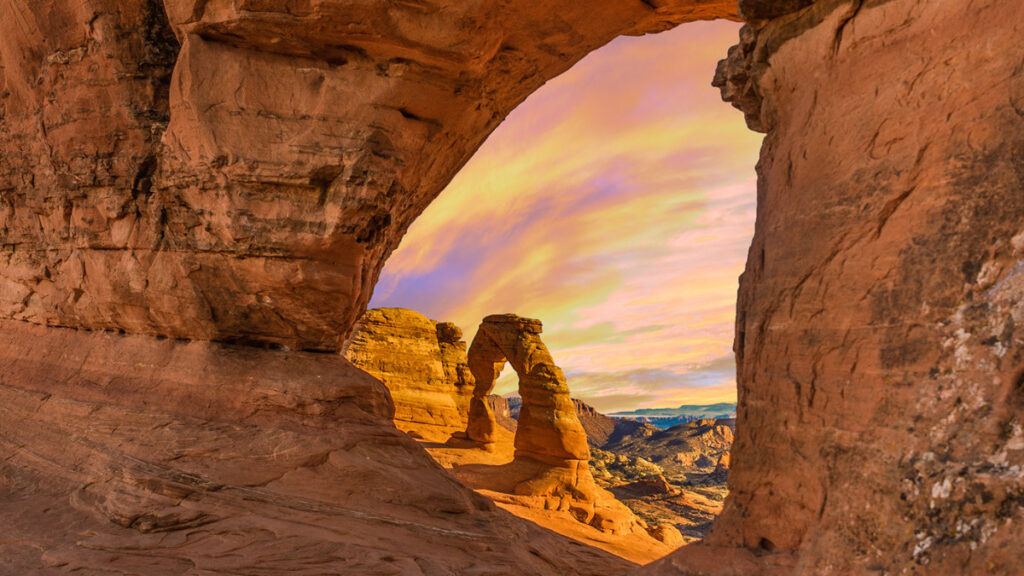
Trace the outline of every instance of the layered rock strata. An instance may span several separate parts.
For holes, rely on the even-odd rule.
[[[404,432],[423,433],[425,427],[461,429],[465,427],[474,383],[467,361],[467,347],[460,329],[453,324],[435,322],[412,310],[393,308],[368,310],[357,324],[352,336],[344,345],[342,353],[353,364],[380,380],[388,388],[395,405],[395,421]]]
[[[486,399],[507,362],[519,377],[518,392],[523,402],[519,412],[515,441],[517,459],[529,459],[558,466],[587,461],[589,457],[586,433],[580,423],[563,374],[540,338],[543,324],[538,320],[505,314],[486,317],[480,325],[468,352],[468,363],[475,380],[469,420],[466,435],[471,440],[482,443],[493,442],[493,431],[497,424]]]
[[[495,441],[498,426],[487,399],[505,364],[510,364],[520,378],[518,391],[522,401],[515,432],[513,461],[497,470],[479,471],[475,474],[464,473],[475,485],[492,484],[495,491],[524,497],[507,500],[517,504],[538,505],[530,500],[538,500],[543,507],[571,512],[577,519],[605,531],[620,533],[645,530],[633,514],[610,494],[597,486],[589,470],[590,453],[586,434],[576,414],[576,408],[563,375],[540,338],[543,324],[538,320],[506,314],[487,316],[481,324],[468,351],[469,366],[476,381],[465,437],[485,446]],[[495,482],[480,478],[489,476],[501,481]]]
[[[487,403],[491,413],[498,425],[512,432],[517,429],[517,421],[518,411],[514,416],[507,397],[492,394],[487,396]]]
[[[822,0],[794,13],[770,12],[746,28],[715,79],[726,98],[742,109],[752,128],[768,132],[759,163],[757,228],[740,286],[735,345],[739,387],[737,435],[731,459],[730,498],[708,541],[713,545],[757,550],[778,564],[789,554],[787,574],[1019,574],[1019,547],[1024,538],[1024,424],[1021,419],[1024,299],[1024,102],[1024,5],[1015,2],[954,0],[946,2]],[[737,573],[697,562],[695,549],[665,562],[658,573]],[[741,10],[756,9],[773,3],[742,1]]]
[[[343,349],[345,357],[387,386],[395,407],[395,424],[413,437],[438,442],[448,441],[456,426],[465,429],[469,394],[487,406],[492,418],[494,406],[517,433],[513,437],[503,430],[510,425],[490,422],[491,442],[512,440],[514,451],[493,446],[489,451],[514,459],[495,466],[465,466],[465,460],[490,459],[486,456],[461,450],[439,449],[435,443],[429,449],[445,452],[437,461],[454,468],[456,475],[500,502],[533,509],[571,512],[576,518],[600,530],[618,535],[647,535],[641,523],[609,493],[597,488],[588,469],[589,451],[584,440],[580,446],[571,443],[585,433],[578,420],[574,422],[566,408],[575,408],[563,376],[539,338],[541,322],[512,315],[494,316],[486,318],[468,354],[459,329],[450,323],[437,323],[412,310],[388,308],[368,310]],[[520,422],[511,419],[506,399],[489,394],[505,362],[496,355],[513,358],[512,366],[525,375],[520,379],[520,392],[527,407],[519,413]],[[481,375],[481,367],[491,371],[483,386],[471,388],[475,380],[472,370]],[[451,447],[465,446],[465,442],[452,438]]]
[[[752,20],[715,82],[767,136],[759,168],[758,225],[741,285],[736,338],[740,398],[729,502],[707,546],[689,548],[644,571],[650,574],[993,573],[1018,572],[1024,431],[1020,418],[1021,325],[1023,59],[1019,48],[1024,5],[1000,0],[786,0],[740,0],[740,10]],[[735,15],[735,3],[693,0],[485,3],[220,0],[0,0],[0,255],[0,316],[41,325],[335,351],[362,312],[383,261],[414,218],[506,114],[530,92],[615,36],[657,31],[688,20]],[[276,425],[314,409],[329,414],[366,390],[329,394],[315,401],[283,384],[252,396],[219,397],[219,379],[187,385],[172,377],[153,395],[155,371],[136,381],[122,375],[138,368],[176,373],[203,363],[231,365],[230,353],[170,354],[117,366],[103,382],[78,377],[84,360],[61,364],[52,355],[81,353],[91,344],[58,331],[4,322],[12,361],[47,371],[11,366],[4,376],[3,472],[8,549],[19,573],[74,568],[76,555],[116,559],[125,573],[250,572],[244,546],[235,566],[195,558],[185,516],[154,514],[163,504],[191,503],[177,484],[197,476],[172,464],[193,455],[195,439],[204,428],[245,432],[234,456],[202,459],[208,477],[253,470],[254,454],[276,445]],[[320,570],[325,557],[372,562],[367,572],[464,570],[466,564],[448,564],[450,528],[357,510],[359,529],[332,529],[331,543],[288,534],[285,550],[270,544],[268,529],[283,524],[242,497],[238,507],[214,507],[224,541],[258,539],[298,573]],[[386,493],[397,504],[416,490],[381,471],[371,486],[353,481],[365,458],[330,474],[331,498],[298,498],[288,530],[305,531],[337,513],[328,502]],[[255,418],[250,425],[222,415],[178,428],[159,461],[172,467],[166,475],[122,471],[145,460],[163,429],[130,425],[139,413],[149,427],[157,414],[202,412],[220,404]],[[471,537],[474,515],[456,534],[537,573],[563,572],[562,548],[542,567],[518,537]],[[324,417],[313,430],[369,447],[409,441],[386,426],[362,427]],[[106,358],[127,362],[140,346],[204,347],[208,345],[111,336]],[[83,475],[94,451],[64,460],[52,449],[85,439],[87,450],[116,450],[111,466]],[[413,449],[372,455],[421,478],[432,466]],[[127,485],[140,513],[106,515],[104,499],[71,494],[120,493]],[[356,535],[383,523],[408,531],[383,544],[369,543]],[[96,396],[39,425],[39,418],[81,392]],[[161,526],[160,541],[110,522],[112,516],[131,526]],[[288,482],[273,497],[299,497],[309,488]],[[399,551],[423,543],[425,567]],[[272,372],[281,356],[267,356],[249,367]],[[39,510],[54,510],[60,520],[39,522]],[[209,539],[208,559],[226,557]]]
[[[411,439],[391,425],[392,407],[384,386],[340,356],[263,350],[249,347],[46,328],[0,320],[0,572],[13,575],[122,574],[153,576],[192,574],[435,574],[439,573],[618,574],[631,566],[620,558],[575,543],[504,512],[452,479]]]
[[[620,35],[659,31],[686,21],[736,15],[729,1],[661,0],[646,3],[605,0],[585,5],[565,0],[548,5],[456,3],[426,1],[110,0],[2,0],[0,16],[0,142],[0,190],[6,191],[0,221],[5,236],[0,273],[0,316],[49,325],[281,346],[292,349],[337,350],[366,306],[383,263],[411,223],[498,124],[526,96],[592,50]]]

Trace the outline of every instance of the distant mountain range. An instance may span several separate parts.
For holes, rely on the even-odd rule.
[[[681,423],[706,419],[721,419],[736,418],[736,403],[717,403],[708,405],[682,405],[676,408],[662,408],[640,409],[631,411],[615,412],[608,415],[614,418],[636,420],[649,423],[661,429],[666,429]]]

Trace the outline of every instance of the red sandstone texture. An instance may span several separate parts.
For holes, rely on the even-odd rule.
[[[442,441],[447,440],[453,430],[465,429],[474,380],[467,363],[467,346],[458,327],[453,324],[435,322],[412,310],[393,308],[369,309],[358,322],[352,336],[343,347],[342,354],[356,366],[378,379],[387,387],[395,406],[395,420],[400,429],[415,436]]]
[[[391,425],[392,405],[383,386],[340,356],[263,350],[249,347],[82,332],[0,321],[0,574],[136,574],[150,576],[188,574],[430,574],[441,573],[618,574],[631,565],[619,558],[575,543],[499,510],[443,472],[414,441]]]
[[[730,498],[707,543],[794,554],[792,573],[1020,574],[1021,568],[1024,443],[1020,373],[1024,360],[1024,297],[1024,50],[1019,40],[1024,29],[1024,5],[1016,2],[928,2],[894,1],[816,2],[812,8],[747,27],[717,76],[724,95],[742,108],[753,128],[768,131],[759,166],[757,228],[740,287],[735,347],[739,368],[737,435],[731,459]],[[673,559],[678,571],[688,565],[685,554]]]
[[[163,340],[153,335],[336,352],[365,306],[380,268],[408,226],[508,112],[532,91],[617,35],[658,31],[692,19],[736,16],[735,2],[691,0],[507,2],[251,0],[0,0],[0,315],[3,319],[0,437],[4,560],[15,574],[97,572],[101,566],[132,574],[317,573],[336,565],[358,573],[467,573],[485,557],[503,572],[546,574],[620,572],[622,565],[485,509],[392,426],[381,388],[334,356]],[[710,540],[643,569],[645,574],[1018,574],[1022,519],[1024,316],[1024,53],[1024,4],[1003,0],[740,0],[749,24],[715,82],[766,138],[759,169],[757,230],[740,288],[736,340],[740,393],[729,499]],[[91,335],[45,326],[126,331],[136,336]]]
[[[522,401],[515,432],[513,461],[499,467],[486,466],[473,470],[466,467],[457,474],[473,486],[514,496],[504,499],[517,505],[569,512],[579,521],[603,531],[617,534],[646,533],[646,527],[610,493],[597,486],[589,468],[590,452],[586,433],[579,419],[564,376],[541,339],[542,325],[541,321],[509,314],[487,316],[481,323],[468,351],[468,364],[475,381],[466,431],[461,437],[485,448],[497,441],[501,432],[487,400],[506,362],[511,365],[519,379],[518,391]]]
[[[0,227],[5,233],[0,272],[0,316],[49,325],[285,346],[292,349],[337,350],[365,308],[382,265],[411,223],[507,114],[529,94],[594,49],[621,35],[659,31],[685,21],[736,15],[728,0],[681,0],[518,3],[321,0],[3,0],[0,11],[0,141],[5,145],[0,164]]]

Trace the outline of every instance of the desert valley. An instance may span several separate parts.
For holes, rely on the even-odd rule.
[[[537,392],[507,397],[489,394],[490,390],[477,388],[476,374],[486,371],[493,381],[494,362],[485,360],[472,369],[469,358],[477,360],[488,332],[484,326],[470,348],[461,338],[461,330],[450,323],[437,323],[414,311],[401,309],[369,309],[342,351],[351,362],[385,383],[395,403],[395,426],[420,442],[432,457],[466,485],[491,498],[505,510],[562,534],[642,564],[655,560],[681,545],[704,537],[720,510],[724,499],[735,418],[697,419],[662,430],[639,420],[617,420],[600,413],[580,400],[571,399],[564,378],[553,378]],[[548,363],[549,371],[557,371],[539,338],[540,321],[507,316],[485,318],[483,325],[517,325],[509,337],[518,344],[520,359],[508,360],[529,379],[538,361]],[[473,396],[481,400],[475,410],[489,412],[493,424],[485,441],[473,440]],[[565,455],[530,452],[531,446],[566,446]],[[521,420],[522,411],[551,411],[553,416]]]

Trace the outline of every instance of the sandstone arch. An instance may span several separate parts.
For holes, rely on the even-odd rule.
[[[466,435],[471,440],[486,444],[494,441],[493,432],[497,425],[486,399],[493,389],[495,381],[507,361],[519,376],[519,390],[522,402],[515,438],[515,459],[528,458],[552,465],[565,465],[570,462],[586,464],[590,455],[585,432],[576,414],[564,376],[541,339],[542,323],[538,320],[506,314],[488,316],[482,322],[468,352],[469,366],[476,382],[474,389]]]
[[[579,521],[605,532],[624,534],[633,532],[654,534],[626,507],[611,494],[597,486],[589,469],[590,452],[585,430],[580,422],[564,376],[541,339],[542,325],[541,321],[509,314],[484,317],[468,351],[468,365],[476,381],[465,436],[472,441],[485,445],[494,441],[495,419],[486,400],[506,363],[511,365],[519,377],[519,391],[522,401],[515,433],[513,461],[502,466],[477,468],[465,467],[457,472],[460,478],[471,479],[471,485],[484,488],[497,500],[533,507],[569,512]]]
[[[379,269],[409,223],[513,106],[545,81],[617,35],[652,32],[699,17],[736,17],[735,3],[691,0],[515,2],[184,0],[153,0],[1,0],[0,5],[0,222],[3,235],[0,275],[4,411],[5,476],[38,488],[17,505],[45,496],[89,510],[63,509],[77,526],[111,538],[95,548],[156,542],[134,527],[186,530],[230,508],[230,491],[207,490],[239,483],[239,469],[194,451],[194,436],[215,421],[271,430],[275,414],[291,431],[313,427],[380,442],[369,422],[386,418],[387,401],[340,360],[296,352],[287,358],[294,385],[283,386],[278,352],[147,338],[142,335],[277,345],[294,349],[335,350],[365,305]],[[730,498],[706,548],[689,548],[645,572],[851,574],[924,565],[933,575],[1015,571],[1021,539],[1019,466],[1024,465],[1018,369],[1023,362],[1021,154],[1024,125],[1019,2],[976,0],[740,0],[751,21],[717,79],[724,92],[767,137],[760,164],[758,224],[739,295],[736,345],[740,399]],[[4,523],[30,544],[11,557],[30,574],[32,550],[49,548],[53,563],[89,568],[90,553],[70,529],[39,532],[15,518]],[[158,451],[143,441],[151,428],[113,440],[96,434],[89,407],[100,409],[112,431],[129,422],[175,419]],[[192,543],[153,560],[170,574],[176,558],[206,558]],[[553,569],[520,546],[510,560],[534,573]],[[377,492],[328,477],[320,485],[372,499]],[[471,512],[469,495],[445,488],[447,507]],[[123,511],[76,489],[117,491]],[[307,454],[294,470],[307,475],[324,454]],[[131,535],[94,520],[92,512],[127,524]],[[415,468],[416,455],[396,449],[386,455]],[[407,523],[410,537],[430,541],[432,530]],[[293,473],[280,483],[285,494],[301,493]],[[260,515],[231,534],[258,534]],[[211,376],[244,384],[230,389],[209,385]],[[431,545],[456,553],[450,533]],[[129,333],[89,335],[57,327]],[[103,350],[107,365],[90,359],[88,350]],[[321,545],[317,537],[294,532],[289,537]],[[253,440],[235,462],[262,449]],[[210,439],[211,454],[232,448]],[[141,456],[161,465],[139,469]]]

